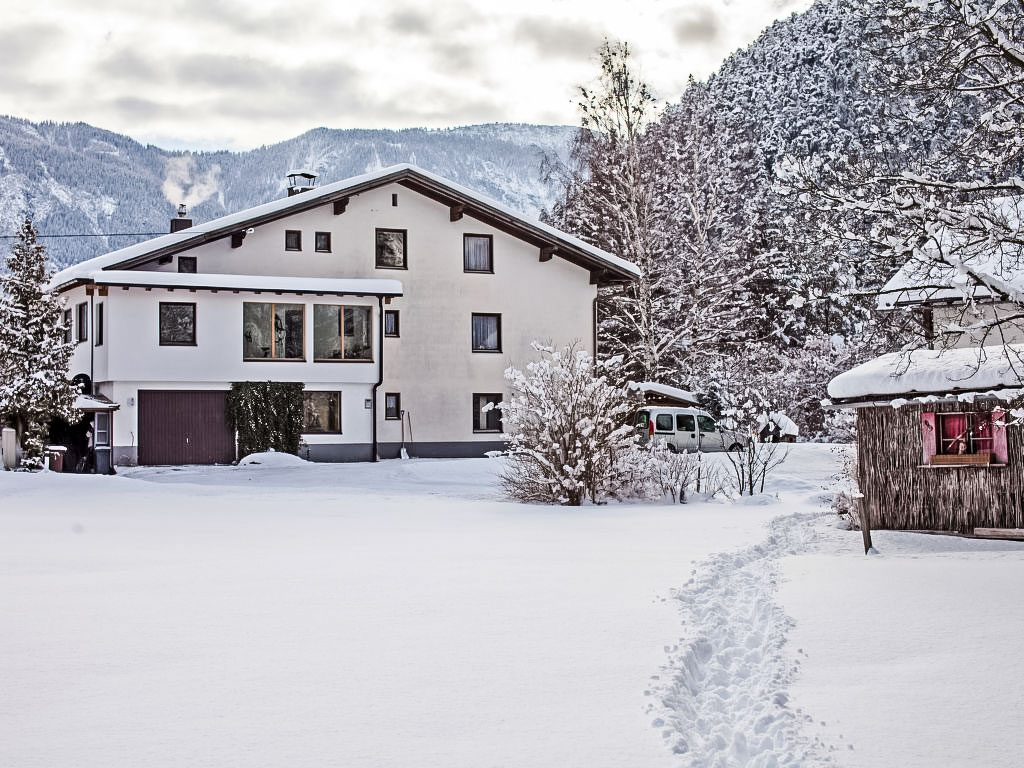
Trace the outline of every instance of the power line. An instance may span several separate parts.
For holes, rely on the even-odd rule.
[[[167,232],[138,232],[136,233],[73,233],[51,234],[36,234],[36,238],[71,238],[78,237],[82,238],[89,237],[137,237],[147,236],[147,237],[171,234]],[[20,237],[20,235],[0,235],[0,239],[14,239]]]

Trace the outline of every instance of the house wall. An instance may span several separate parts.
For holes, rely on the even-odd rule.
[[[1007,426],[1008,466],[922,466],[923,457],[921,415],[925,411],[938,413],[991,410],[991,404],[936,403],[926,405],[887,406],[857,409],[858,459],[858,483],[872,528],[972,532],[975,527],[1024,528],[1024,435],[1020,426]]]
[[[999,345],[1005,343],[1024,343],[1024,318],[1013,322],[1005,322],[996,327],[990,325],[995,321],[1020,315],[1020,306],[1004,303],[979,303],[973,306],[961,304],[952,304],[934,305],[933,310],[933,326],[937,335],[937,346],[943,348],[973,348],[985,345]],[[982,330],[963,332],[942,332],[943,327],[968,327],[979,323],[985,326]]]
[[[510,365],[521,367],[538,356],[530,345],[534,339],[561,345],[575,341],[593,353],[593,303],[598,289],[590,283],[589,271],[557,257],[540,263],[538,248],[468,216],[451,223],[447,207],[395,183],[351,198],[345,213],[334,216],[332,203],[259,227],[233,250],[229,237],[197,247],[182,255],[196,256],[198,273],[399,279],[405,293],[384,308],[400,311],[400,338],[384,338],[384,381],[378,392],[378,433],[382,457],[398,455],[403,436],[412,455],[476,455],[501,446],[500,435],[473,432],[473,393],[507,393],[503,372]],[[303,381],[307,390],[342,386],[343,436],[309,436],[304,439],[319,449],[318,458],[353,458],[351,451],[331,451],[328,444],[370,444],[370,411],[362,407],[378,374],[375,363],[242,362],[242,301],[274,301],[273,294],[245,294],[111,288],[106,303],[105,360],[94,369],[101,390],[123,406],[115,422],[115,445],[130,457],[138,417],[126,403],[141,389],[227,389],[233,380]],[[160,301],[195,301],[197,305],[197,347],[162,347],[158,343],[158,305]],[[407,270],[375,267],[375,228],[407,229]],[[463,234],[493,235],[493,274],[466,273],[463,268]],[[471,314],[501,313],[501,352],[471,351]],[[373,303],[377,300],[285,296],[277,299],[306,305],[307,352],[311,343],[313,303]],[[405,421],[384,419],[384,396],[399,392]],[[332,253],[318,253],[313,249],[317,230],[332,234]],[[285,229],[302,231],[302,251],[285,251]],[[146,264],[140,269],[177,271],[177,256],[168,265]]]

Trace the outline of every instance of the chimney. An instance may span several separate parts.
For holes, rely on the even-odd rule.
[[[175,218],[170,220],[170,232],[174,233],[193,226],[193,222],[191,218],[186,218],[187,213],[187,209],[184,203],[178,205],[177,218]]]
[[[288,178],[288,197],[311,190],[315,187],[317,176],[315,172],[305,169],[293,169],[286,174]]]

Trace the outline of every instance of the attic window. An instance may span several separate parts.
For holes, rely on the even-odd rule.
[[[331,232],[327,232],[317,231],[315,234],[315,251],[330,253],[331,251]]]
[[[391,203],[393,207],[397,207],[398,205],[398,195],[397,193],[393,193],[391,197],[392,201]]]
[[[197,271],[197,257],[193,256],[179,256],[177,264],[179,273],[195,274]]]
[[[301,240],[301,231],[293,230],[285,230],[285,251],[302,251]]]

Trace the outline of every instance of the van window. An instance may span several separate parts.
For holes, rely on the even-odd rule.
[[[649,423],[649,413],[646,411],[640,411],[636,414],[634,426],[647,430]]]
[[[673,419],[671,414],[658,414],[656,418],[656,430],[660,432],[673,432]]]
[[[702,415],[698,415],[697,418],[698,423],[701,432],[713,432],[717,431],[716,422],[710,417]]]
[[[696,432],[694,416],[689,414],[680,414],[676,416],[677,431],[686,432]]]

